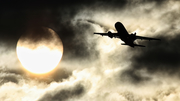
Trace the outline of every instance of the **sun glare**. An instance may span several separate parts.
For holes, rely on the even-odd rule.
[[[17,51],[17,55],[23,67],[29,71],[33,73],[35,73],[40,74],[49,72],[55,68],[58,64],[61,59],[62,55],[62,52],[58,50],[52,50],[45,46],[41,46],[36,48],[37,49],[32,49],[25,47],[17,46],[16,51]]]

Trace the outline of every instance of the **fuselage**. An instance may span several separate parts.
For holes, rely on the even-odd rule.
[[[129,34],[121,22],[116,22],[115,25],[115,27],[118,33],[120,39],[126,43],[124,44],[130,45],[128,46],[134,47],[134,43],[133,43],[135,39],[134,40],[133,36],[129,35]]]

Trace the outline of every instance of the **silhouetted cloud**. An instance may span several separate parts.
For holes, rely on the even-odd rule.
[[[65,101],[70,99],[74,99],[79,97],[82,96],[85,91],[84,92],[84,87],[80,84],[78,84],[73,87],[62,89],[58,89],[60,88],[55,89],[54,91],[48,92],[41,97],[38,101],[50,101],[48,100],[54,101],[58,101],[56,100],[61,101]]]

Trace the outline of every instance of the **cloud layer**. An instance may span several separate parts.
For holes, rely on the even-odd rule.
[[[16,29],[14,34],[6,29],[9,27],[0,30],[1,36],[5,35],[2,39],[0,45],[0,96],[0,100],[6,101],[10,100],[17,101],[23,100],[28,101],[77,101],[120,101],[178,101],[180,100],[179,61],[179,40],[180,28],[179,26],[180,20],[178,16],[180,13],[180,2],[176,1],[145,1],[141,0],[129,1],[120,1],[113,0],[111,1],[93,1],[85,2],[81,1],[70,4],[64,3],[65,5],[53,7],[34,10],[32,9],[24,9],[26,11],[16,10],[13,14],[11,10],[7,10],[5,16],[5,11],[1,12],[3,15],[1,21],[1,26],[4,24],[11,27],[11,30]],[[49,27],[56,31],[62,40],[64,51],[63,58],[59,66],[52,72],[46,75],[34,75],[22,69],[22,67],[16,57],[15,48],[17,39],[29,28],[42,26]],[[135,41],[139,44],[145,45],[147,48],[133,48],[120,45],[123,42],[118,39],[111,39],[108,37],[103,37],[92,34],[95,32],[105,32],[110,31],[115,32],[114,25],[117,21],[122,22],[127,29],[129,33],[134,32],[141,36],[156,37],[161,39],[161,42],[153,41]],[[14,24],[10,25],[13,22],[6,20],[7,15],[14,23],[14,19],[23,22],[18,22],[16,28]],[[17,15],[12,20],[11,15]],[[26,18],[26,20],[20,19],[17,17]],[[26,27],[22,27],[23,23]],[[38,26],[33,26],[35,24]]]

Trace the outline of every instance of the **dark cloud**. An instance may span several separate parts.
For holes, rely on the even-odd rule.
[[[65,2],[59,5],[58,6],[57,8],[51,7],[51,2],[48,7],[43,7],[43,3],[41,6],[40,4],[41,9],[36,8],[37,4],[34,9],[32,6],[31,8],[29,3],[27,8],[23,6],[22,9],[16,9],[12,10],[11,8],[7,9],[3,9],[1,12],[0,25],[0,40],[7,43],[10,41],[15,48],[16,44],[16,43],[20,37],[22,35],[33,30],[36,30],[36,34],[35,32],[34,36],[28,37],[36,41],[43,35],[44,35],[42,30],[39,34],[37,31],[39,32],[39,29],[43,26],[51,28],[56,31],[62,40],[64,47],[64,60],[67,56],[67,58],[71,57],[72,58],[80,58],[84,59],[86,57],[91,57],[92,54],[93,53],[98,53],[94,51],[94,47],[96,47],[95,42],[90,46],[87,42],[85,31],[91,29],[91,31],[89,34],[93,34],[92,28],[93,27],[88,24],[84,24],[72,25],[72,20],[81,8],[82,7],[81,2],[80,4],[78,0],[77,4],[73,4],[73,2],[67,3],[69,2]],[[65,7],[66,3],[69,7],[70,8]],[[81,31],[77,30],[79,29],[84,29]],[[45,38],[49,37],[46,34]],[[98,55],[96,54],[92,56],[92,57]]]
[[[74,99],[80,97],[81,97],[82,94],[84,94],[85,90],[83,86],[80,84],[78,84],[73,87],[58,89],[53,90],[55,91],[45,93],[38,101],[51,101],[49,100],[54,101],[65,101],[69,99]]]
[[[72,20],[79,12],[80,11],[85,8],[97,10],[95,9],[109,9],[114,10],[112,9],[117,8],[122,9],[125,5],[129,3],[131,1],[123,0],[113,0],[109,1],[97,0],[93,0],[89,1],[85,0],[81,0],[75,1],[68,0],[66,1],[62,1],[60,4],[56,2],[48,1],[40,2],[42,1],[32,2],[25,2],[21,3],[15,2],[10,4],[6,2],[4,2],[4,6],[1,7],[5,8],[1,10],[0,23],[0,35],[1,35],[0,39],[6,41],[6,43],[8,39],[11,43],[13,39],[14,46],[15,46],[18,39],[22,34],[27,32],[27,30],[32,29],[32,27],[36,29],[40,27],[41,26],[49,27],[56,31],[62,40],[63,41],[64,49],[64,59],[69,57],[74,58],[79,58],[84,59],[85,57],[89,57],[91,58],[98,55],[98,53],[95,49],[96,45],[95,41],[91,46],[87,43],[87,34],[85,34],[85,31],[89,30],[89,34],[93,34],[93,29],[91,25],[86,23],[80,23],[77,25],[72,25]],[[100,25],[102,28],[102,25],[90,19],[85,21],[87,21],[87,22]],[[139,2],[143,2],[145,1],[139,0],[136,1]],[[108,28],[105,27],[105,30],[108,31]],[[37,33],[37,36],[33,39],[37,39],[38,35]],[[81,31],[77,30],[79,29],[83,30]]]
[[[19,81],[17,77],[15,76],[17,75],[7,74],[3,74],[5,75],[1,74],[2,77],[0,77],[1,81],[0,80],[0,85],[2,85],[8,82],[12,82],[17,84]]]
[[[49,32],[48,29],[44,27],[45,28],[41,27],[38,27],[34,28],[27,30],[28,31],[21,36],[24,40],[28,41],[29,40],[35,43],[36,45],[39,41],[46,40],[50,40],[52,37],[50,30]]]
[[[93,37],[93,30],[94,30],[91,24],[78,22],[75,22],[75,25],[72,25],[72,22],[68,21],[68,25],[67,23],[62,23],[61,28],[61,30],[57,32],[62,40],[64,48],[64,54],[63,59],[81,59],[81,60],[88,59],[94,59],[94,57],[98,56],[98,52],[95,47],[96,47],[96,42],[88,42],[88,37],[86,36]],[[80,29],[82,30],[79,30]]]
[[[162,40],[160,41],[143,41],[138,44],[144,44],[147,46],[144,48],[129,48],[129,54],[133,54],[133,55],[130,60],[132,63],[130,66],[130,68],[125,70],[120,73],[120,80],[126,80],[131,82],[135,84],[137,83],[141,83],[145,81],[151,81],[151,77],[146,76],[142,75],[141,70],[145,70],[145,73],[152,75],[157,74],[165,75],[178,76],[179,78],[180,65],[179,60],[180,62],[180,51],[179,53],[180,48],[179,46],[180,38],[179,33],[177,36],[171,37],[160,36],[158,37]]]
[[[127,70],[122,71],[122,73],[120,73],[120,74],[119,78],[120,76],[120,81],[125,82],[131,83],[134,84],[142,84],[143,83],[151,80],[151,78],[147,76],[142,75],[142,72],[138,71],[140,70],[135,70],[131,69],[130,71],[129,69]]]
[[[4,10],[0,11],[0,40],[7,43],[13,42],[17,40],[18,40],[18,39],[21,34],[21,32],[22,32],[25,25],[25,16],[22,10]]]
[[[80,21],[85,22],[92,24],[97,25],[104,29],[105,32],[109,31],[110,28],[105,25],[102,24],[92,20],[86,19],[80,19],[76,20],[78,21],[82,22]]]
[[[160,42],[146,42],[147,46],[147,48],[132,50],[136,53],[133,57],[131,61],[132,61],[132,66],[135,70],[142,69],[144,68],[148,70],[148,72],[153,73],[160,72],[165,73],[169,73],[170,75],[178,73],[180,69],[180,62],[179,64],[180,58],[180,54],[179,50],[180,50],[179,44],[180,40],[180,36],[178,35],[174,36],[174,37],[169,39],[165,37],[161,37],[162,41]]]
[[[64,80],[62,79],[67,79],[68,77],[72,75],[72,73],[66,69],[64,68],[56,68],[51,74],[50,78],[52,78],[51,81],[51,82],[55,81],[58,82]]]
[[[126,4],[131,3],[133,3],[130,5],[136,4],[134,3],[147,2],[145,1],[151,2],[151,0],[135,0],[135,2],[133,2],[126,0],[110,0],[112,1],[106,0],[90,0],[92,1],[84,0],[80,0],[76,1],[68,0],[60,2],[55,2],[51,1],[47,0],[49,1],[23,2],[18,2],[18,1],[10,3],[5,1],[1,3],[0,20],[0,31],[5,33],[4,34],[4,35],[8,33],[8,37],[12,36],[13,37],[19,37],[27,27],[40,25],[41,26],[53,26],[59,22],[61,23],[66,21],[61,21],[63,20],[70,21],[78,12],[79,11],[85,8],[89,8],[95,10],[99,8],[105,9],[109,9],[114,10],[112,9],[117,8],[122,9]],[[167,0],[159,0],[159,2],[163,2]]]
[[[2,85],[6,83],[11,82],[18,84],[21,79],[23,79],[22,75],[22,71],[21,73],[19,69],[19,71],[13,70],[8,69],[4,67],[0,67],[0,77],[1,81],[0,79],[0,85]]]

